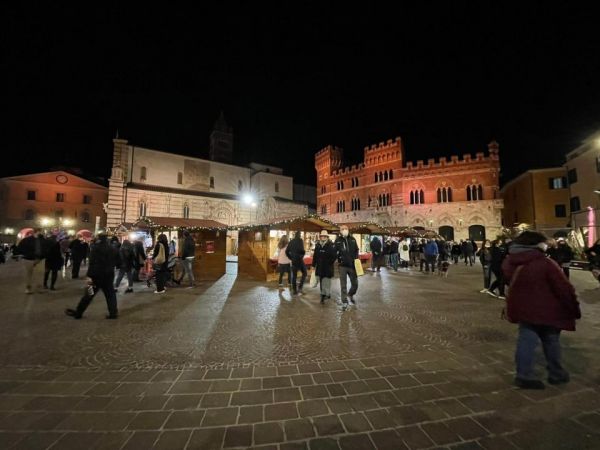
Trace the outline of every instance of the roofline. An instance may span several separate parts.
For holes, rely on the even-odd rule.
[[[501,189],[500,188],[500,192],[502,192],[509,186],[520,180],[522,178],[529,174],[559,170],[566,172],[566,168],[563,166],[559,166],[554,168],[532,169],[526,171],[505,183]]]
[[[108,190],[108,187],[82,177],[74,173],[62,170],[57,171],[39,172],[27,174],[6,177],[0,178],[0,180],[15,180],[20,181],[17,179],[21,178],[39,175],[54,174],[65,174],[95,185],[105,190]]]

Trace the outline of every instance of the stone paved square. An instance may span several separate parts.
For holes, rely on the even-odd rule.
[[[334,298],[321,306],[317,291],[309,288],[303,297],[292,297],[288,291],[279,292],[273,283],[261,283],[230,275],[192,289],[171,289],[162,297],[138,283],[134,295],[119,295],[120,319],[105,321],[105,302],[100,294],[79,322],[63,315],[64,308],[74,306],[81,292],[81,281],[60,278],[55,292],[40,292],[27,296],[13,286],[21,280],[21,267],[13,262],[0,267],[0,335],[4,344],[0,360],[0,449],[102,448],[107,449],[217,449],[221,448],[318,449],[600,449],[600,359],[597,348],[600,331],[600,291],[587,272],[572,271],[572,279],[578,291],[583,313],[576,333],[563,333],[564,361],[573,378],[567,386],[549,386],[543,391],[521,391],[512,386],[516,327],[499,319],[503,301],[479,293],[481,278],[480,267],[451,266],[448,279],[412,271],[369,273],[360,278],[356,305],[344,313],[334,299],[339,296],[339,282],[334,280]],[[545,378],[541,353],[538,371]]]

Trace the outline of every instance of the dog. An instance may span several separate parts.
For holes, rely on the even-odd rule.
[[[448,273],[450,264],[448,261],[442,261],[438,273],[439,276],[448,277]]]

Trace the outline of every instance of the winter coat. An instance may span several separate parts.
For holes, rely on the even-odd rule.
[[[48,248],[45,261],[45,268],[48,270],[55,270],[57,271],[61,269],[64,263],[61,250],[60,244],[57,242],[48,241]]]
[[[399,243],[395,241],[392,241],[390,245],[390,254],[398,254],[399,250]]]
[[[388,242],[386,242],[383,246],[383,255],[389,255],[391,251],[391,244]]]
[[[464,256],[473,256],[474,254],[474,248],[472,243],[467,241],[465,241],[462,245],[461,249]]]
[[[454,244],[453,246],[452,244],[451,254],[455,256],[461,255],[462,253],[461,246],[458,244]]]
[[[483,247],[482,248],[478,253],[479,258],[480,262],[483,266],[490,266],[491,264],[492,257],[491,252],[491,248],[487,248]]]
[[[585,250],[585,253],[592,267],[600,267],[600,244],[596,244],[591,247],[590,248]]]
[[[183,245],[183,250],[182,257],[184,258],[195,257],[196,245],[194,240],[192,236],[190,235],[185,238]]]
[[[377,238],[375,237],[371,240],[370,245],[370,249],[374,256],[378,256],[382,254],[382,246],[381,241]]]
[[[121,247],[119,251],[119,269],[126,271],[130,271],[134,266],[135,261],[134,248],[131,243],[124,243]]]
[[[567,265],[574,258],[574,254],[571,248],[566,244],[558,244],[556,248],[550,248],[548,251],[549,256],[560,265]]]
[[[433,256],[438,255],[439,252],[437,244],[433,241],[431,241],[426,244],[424,248],[424,254],[427,256]]]
[[[136,241],[134,244],[134,256],[135,254],[134,267],[138,270],[145,265],[146,258],[146,251],[144,245],[141,241]]]
[[[339,235],[334,244],[337,254],[337,258],[340,266],[351,268],[354,268],[354,260],[358,258],[359,251],[358,246],[356,240],[353,236],[349,235],[346,237]]]
[[[287,255],[286,256],[287,244],[285,247],[278,250],[278,255],[277,260],[278,258],[278,264],[283,265],[291,264],[291,261]]]
[[[117,258],[116,250],[109,243],[106,238],[99,238],[91,247],[87,276],[97,283],[107,282],[107,281],[112,283],[114,276],[114,269]]]
[[[45,259],[48,246],[46,239],[42,236],[28,236],[20,241],[17,247],[17,254],[22,255],[24,259],[28,260]]]
[[[71,250],[71,255],[74,260],[81,260],[86,257],[87,253],[87,244],[79,239],[75,239],[70,243],[69,247]]]
[[[333,243],[328,239],[323,246],[319,241],[316,245],[313,257],[313,264],[315,267],[316,275],[320,277],[329,278],[333,278],[334,274],[334,264],[337,254]]]
[[[506,248],[503,246],[492,246],[490,250],[491,255],[491,259],[490,264],[493,271],[500,271],[503,262],[506,256]]]
[[[159,254],[160,250],[160,246],[162,245],[164,249],[164,253],[165,259],[164,263],[160,264],[155,264],[155,270],[158,271],[168,271],[169,252],[169,248],[166,244],[159,242],[157,242],[154,248],[152,259],[155,260]]]
[[[507,299],[507,315],[509,322],[551,326],[564,330],[575,330],[575,320],[581,317],[579,306],[574,288],[568,280],[559,266],[538,249],[534,247],[527,247],[515,245],[502,265],[504,276],[509,285],[509,291]]]
[[[303,263],[303,259],[305,254],[304,245],[304,241],[298,237],[291,240],[286,248],[286,256],[292,261],[292,265],[299,266]]]

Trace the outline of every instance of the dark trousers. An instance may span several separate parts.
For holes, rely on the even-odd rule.
[[[568,267],[562,267],[562,269],[564,273],[567,278],[568,280],[570,276],[570,268]]]
[[[140,271],[141,267],[134,267],[132,275],[133,275],[133,281],[137,282],[141,281],[139,277],[140,273]]]
[[[77,257],[73,257],[72,268],[72,278],[75,279],[79,277],[79,273],[82,260],[82,258]]]
[[[355,268],[351,267],[339,266],[340,285],[341,295],[341,299],[343,303],[348,303],[348,297],[352,297],[356,294],[358,287],[358,280]],[[349,291],[347,289],[347,278],[350,278],[351,287]]]
[[[102,290],[106,299],[108,311],[110,316],[118,316],[117,300],[112,278],[108,278],[101,280],[93,280],[94,283],[93,288],[93,294],[86,293],[81,299],[77,307],[76,312],[77,316],[82,316],[85,311],[97,293]]]
[[[454,264],[458,264],[459,260],[459,255],[454,254],[453,256],[452,254],[452,258],[454,262]]]
[[[484,289],[489,289],[490,285],[491,275],[491,267],[488,265],[482,265],[483,271],[483,283]]]
[[[51,273],[51,287],[54,288],[57,278],[58,272],[57,270],[49,269],[45,269],[44,280],[44,287],[47,287],[47,284],[50,273]]]
[[[279,275],[279,280],[277,284],[282,285],[283,280],[283,276],[287,273],[287,280],[288,284],[291,284],[291,279],[290,264],[280,264],[278,265]]]
[[[165,286],[169,276],[169,272],[167,271],[156,271],[156,287],[157,291],[163,291],[165,288]]]
[[[307,270],[305,265],[303,261],[299,262],[292,262],[292,277],[291,279],[293,292],[296,292],[298,290],[302,290],[305,281],[307,276]],[[302,275],[299,284],[297,284],[297,272],[300,271]]]
[[[119,269],[118,275],[115,283],[115,287],[118,288],[121,282],[125,275],[127,276],[128,282],[128,288],[132,288],[133,286],[133,278],[132,269]]]
[[[496,288],[498,289],[500,297],[505,295],[505,285],[501,268],[492,268],[491,271],[495,278],[494,280],[489,287],[489,290],[493,292]]]

